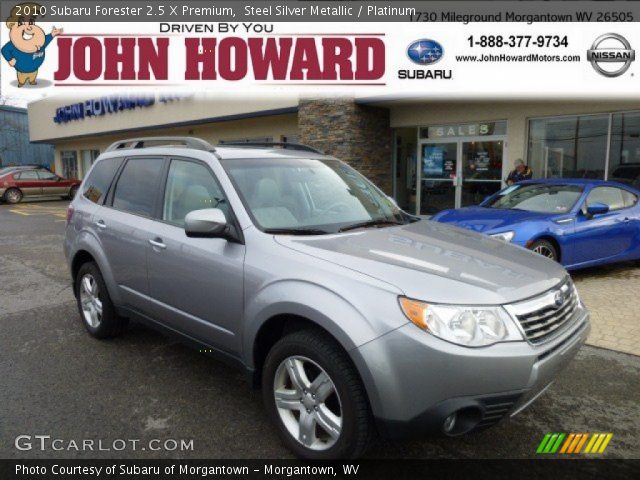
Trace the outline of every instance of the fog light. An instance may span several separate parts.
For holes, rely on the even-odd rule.
[[[454,428],[456,423],[457,415],[455,412],[445,419],[445,420],[443,424],[443,428],[445,433],[450,433],[453,429]]]

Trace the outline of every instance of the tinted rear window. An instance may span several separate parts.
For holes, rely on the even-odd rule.
[[[85,182],[82,192],[85,198],[95,203],[101,204],[104,200],[110,185],[116,172],[123,160],[122,158],[115,158],[102,160],[96,163]]]
[[[155,202],[159,186],[163,163],[163,159],[159,158],[139,158],[135,159],[129,159],[123,169],[115,188],[112,207],[132,213],[145,216],[152,216]]]

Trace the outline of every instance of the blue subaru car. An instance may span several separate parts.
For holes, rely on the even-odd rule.
[[[432,220],[455,225],[492,236],[521,246],[558,261],[568,269],[576,269],[627,260],[640,259],[640,191],[618,182],[586,179],[542,179],[524,181],[505,188],[486,199],[478,206],[442,211],[435,215]]]

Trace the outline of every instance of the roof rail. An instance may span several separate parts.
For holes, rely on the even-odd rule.
[[[279,147],[284,149],[288,149],[312,152],[320,154],[324,154],[324,152],[309,146],[303,144],[286,142],[245,142],[239,141],[237,142],[231,141],[229,142],[224,142],[217,145],[220,147],[232,146],[237,147],[243,146],[252,147]]]
[[[147,148],[157,146],[173,146],[180,145],[189,148],[207,151],[215,151],[215,148],[205,140],[196,137],[178,136],[162,136],[158,137],[144,137],[127,139],[114,142],[104,151],[108,152],[116,150],[134,148],[132,149]]]

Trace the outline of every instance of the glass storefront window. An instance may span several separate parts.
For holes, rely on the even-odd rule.
[[[640,187],[640,112],[631,112],[629,113],[617,113],[612,115],[612,122],[611,143],[609,165],[609,174],[607,178],[631,185],[637,188]]]
[[[461,198],[461,206],[477,205],[487,197],[501,189],[504,142],[500,140],[488,141],[483,141],[462,142],[462,163],[463,169],[462,176],[463,180]]]
[[[466,180],[495,180],[500,181],[502,176],[503,141],[474,141],[462,143],[463,167],[463,175]]]
[[[72,150],[70,151],[61,151],[62,176],[65,178],[78,178],[78,166],[77,151]]]
[[[605,175],[605,161],[607,153],[607,143],[609,123],[609,114],[593,115],[536,119],[530,120],[529,125],[528,164],[533,171],[534,178],[588,178],[603,179]]]
[[[440,143],[436,144],[422,144],[422,177],[426,179],[450,179],[456,176],[457,166],[457,143]]]
[[[417,140],[418,130],[415,126],[414,128],[399,128],[395,130],[394,161],[394,170],[395,174],[394,183],[394,196],[399,206],[404,210],[413,214],[417,213]]]

